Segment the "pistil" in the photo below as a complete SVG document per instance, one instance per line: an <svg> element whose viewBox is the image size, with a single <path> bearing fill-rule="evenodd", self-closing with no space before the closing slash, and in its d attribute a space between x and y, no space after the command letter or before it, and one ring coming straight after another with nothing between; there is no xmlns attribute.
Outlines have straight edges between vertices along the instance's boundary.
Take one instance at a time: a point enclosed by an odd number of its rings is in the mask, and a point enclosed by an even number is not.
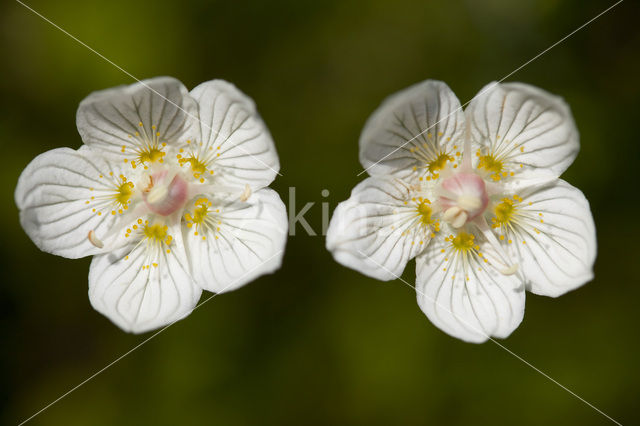
<svg viewBox="0 0 640 426"><path fill-rule="evenodd" d="M173 173L164 170L148 176L147 180L148 184L142 194L145 204L150 211L161 216L168 216L179 210L181 211L187 199L188 193L188 184L179 174Z"/></svg>
<svg viewBox="0 0 640 426"><path fill-rule="evenodd" d="M484 180L473 172L458 172L443 180L438 189L439 196L439 201L444 211L443 220L449 223L455 228L459 228L468 222L474 219L484 212L489 202Z"/></svg>

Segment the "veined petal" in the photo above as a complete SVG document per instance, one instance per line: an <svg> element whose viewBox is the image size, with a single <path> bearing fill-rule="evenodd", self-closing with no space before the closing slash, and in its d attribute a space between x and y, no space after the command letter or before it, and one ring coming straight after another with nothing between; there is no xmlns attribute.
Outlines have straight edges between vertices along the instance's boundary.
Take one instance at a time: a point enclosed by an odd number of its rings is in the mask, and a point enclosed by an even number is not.
<svg viewBox="0 0 640 426"><path fill-rule="evenodd" d="M213 175L214 180L221 185L243 187L248 183L254 191L267 186L273 181L279 170L279 162L274 143L268 130L257 111L253 100L229 83L221 80L213 80L199 85L189 93L197 101L199 122L196 128L195 140L184 146L183 159L191 159L191 166L197 165Z"/></svg>
<svg viewBox="0 0 640 426"><path fill-rule="evenodd" d="M437 174L447 163L458 160L463 149L463 137L465 129L465 117L457 97L444 82L433 80L426 80L401 91L387 98L368 120L360 136L360 160L363 167L373 176L384 176L393 175L401 178L427 176Z"/></svg>
<svg viewBox="0 0 640 426"><path fill-rule="evenodd" d="M390 280L398 278L402 273L408 261L414 257L424 249L435 230L439 229L439 223L431 218L431 208L428 200L415 198L412 194L412 187L397 179L385 179L372 177L366 179L354 188L349 199L339 204L333 214L327 234L326 247L332 253L336 261L369 276L382 280Z"/></svg>
<svg viewBox="0 0 640 426"><path fill-rule="evenodd" d="M287 235L288 224L285 207L277 193L270 189L266 188L253 193L246 202L235 200L218 200L214 198L201 198L196 201L182 228L194 278L200 286L207 290L218 293L226 292L239 288L259 276L273 272L281 266Z"/></svg>
<svg viewBox="0 0 640 426"><path fill-rule="evenodd" d="M419 306L429 319L439 328L450 335L469 342L482 343L492 336L505 339L521 323L524 314L525 296L524 285L518 276L504 272L504 258L479 232L473 233L461 231L456 235L446 239L441 235L432 241L425 252L416 258L417 273L416 292Z"/></svg>
<svg viewBox="0 0 640 426"><path fill-rule="evenodd" d="M134 184L130 179L129 169L123 170L124 163L106 161L101 155L88 148L82 148L78 151L67 148L59 148L44 153L35 158L26 168L20 176L15 193L16 204L20 210L20 221L27 234L41 250L69 258L77 258L104 252L88 240L89 231L94 231L99 236L106 235L110 229L117 226L124 212L128 209ZM114 243L111 239L104 243Z"/></svg>
<svg viewBox="0 0 640 426"><path fill-rule="evenodd" d="M479 159L479 167L484 168L498 179L513 174L524 178L533 178L545 175L559 176L574 160L579 150L579 136L569 107L561 98L536 87L520 83L497 83L493 82L483 88L470 104L465 111L470 130L470 135L473 149Z"/></svg>
<svg viewBox="0 0 640 426"><path fill-rule="evenodd" d="M182 245L179 226L177 225L168 232L175 237L174 242L169 250L164 242L144 240L136 246L130 245L110 253L95 256L91 264L89 276L89 296L92 306L125 331L140 333L164 326L185 317L194 309L202 291L195 283L189 274L184 254L180 249Z"/></svg>
<svg viewBox="0 0 640 426"><path fill-rule="evenodd" d="M596 237L595 228L588 202L581 191L562 180L558 180L539 187L532 187L516 195L521 201L514 200L513 210L505 216L503 207L501 222L494 216L494 226L502 241L519 260L522 272L527 280L527 289L537 294L555 297L581 286L593 278L592 268L596 257ZM501 207L494 207L494 212Z"/></svg>
<svg viewBox="0 0 640 426"><path fill-rule="evenodd" d="M85 144L97 148L139 164L159 161L166 152L166 146L177 145L190 137L188 132L197 117L196 105L184 86L176 79L169 77L158 77L126 86L121 86L92 93L80 103L76 119L78 130Z"/></svg>

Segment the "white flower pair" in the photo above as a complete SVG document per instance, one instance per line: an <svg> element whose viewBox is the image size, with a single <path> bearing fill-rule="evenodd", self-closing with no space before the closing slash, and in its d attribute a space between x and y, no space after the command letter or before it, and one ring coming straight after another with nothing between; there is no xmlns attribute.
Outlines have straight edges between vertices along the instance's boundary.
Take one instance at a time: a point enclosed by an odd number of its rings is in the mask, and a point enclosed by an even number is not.
<svg viewBox="0 0 640 426"><path fill-rule="evenodd" d="M383 281L398 278L411 258L417 258L419 304L428 317L445 332L467 341L481 342L490 336L507 337L523 319L525 289L554 297L589 281L596 251L595 232L588 204L581 192L558 178L578 152L578 134L567 106L559 99L533 87L520 84L492 84L483 89L463 114L457 98L443 82L427 81L393 95L371 116L360 139L361 161L372 176L356 186L350 199L337 206L327 234L327 246L338 262ZM166 325L191 313L203 289L219 293L235 289L260 275L276 270L281 264L287 233L286 211L278 195L268 188L280 168L274 144L251 99L224 81L205 82L189 92L173 78L158 78L93 94L80 104L76 122L85 145L78 150L54 149L34 159L21 176L15 194L24 230L42 250L70 258L94 255L89 276L89 294L92 305L126 331L141 332Z"/></svg>

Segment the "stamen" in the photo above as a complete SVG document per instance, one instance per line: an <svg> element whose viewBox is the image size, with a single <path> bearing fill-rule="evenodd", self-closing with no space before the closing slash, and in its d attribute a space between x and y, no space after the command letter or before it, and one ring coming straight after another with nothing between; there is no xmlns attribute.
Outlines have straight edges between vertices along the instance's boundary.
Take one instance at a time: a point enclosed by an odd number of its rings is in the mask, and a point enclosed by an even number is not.
<svg viewBox="0 0 640 426"><path fill-rule="evenodd" d="M516 263L499 270L500 273L504 275L511 275L515 274L518 270L519 269L519 265Z"/></svg>
<svg viewBox="0 0 640 426"><path fill-rule="evenodd" d="M463 210L460 207L454 206L446 210L443 215L443 220L450 223L450 225L456 228L462 227L466 222L468 218L468 214Z"/></svg>
<svg viewBox="0 0 640 426"><path fill-rule="evenodd" d="M153 180L152 176L146 173L145 173L141 176L141 180L138 187L143 188L143 192L149 192L153 186Z"/></svg>
<svg viewBox="0 0 640 426"><path fill-rule="evenodd" d="M240 201L244 202L248 200L252 193L250 186L247 184L246 184L243 192L240 197Z"/></svg>
<svg viewBox="0 0 640 426"><path fill-rule="evenodd" d="M98 248L102 248L104 247L104 243L95 235L95 231L91 229L88 234L88 239L91 244Z"/></svg>

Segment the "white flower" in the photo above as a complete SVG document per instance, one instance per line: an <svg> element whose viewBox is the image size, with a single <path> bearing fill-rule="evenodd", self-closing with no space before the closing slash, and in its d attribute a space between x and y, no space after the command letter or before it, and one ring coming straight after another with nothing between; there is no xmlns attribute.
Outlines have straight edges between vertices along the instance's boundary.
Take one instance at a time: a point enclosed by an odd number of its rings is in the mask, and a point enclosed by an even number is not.
<svg viewBox="0 0 640 426"><path fill-rule="evenodd" d="M425 81L391 96L374 113L366 124L360 139L360 160L371 176L355 187L350 197L336 208L327 234L327 246L338 262L380 280L399 278L410 259L416 258L418 303L429 319L446 333L469 342L483 342L490 336L506 338L520 323L524 315L525 289L539 295L558 296L591 280L596 251L595 229L587 200L580 191L557 177L573 162L579 148L578 133L568 107L561 99L537 88L520 83L492 84L485 87L463 113L458 100L446 84L436 81Z"/></svg>
<svg viewBox="0 0 640 426"><path fill-rule="evenodd" d="M82 101L77 112L77 127L85 144L79 149L60 148L41 154L29 164L20 177L15 194L22 226L38 247L47 252L70 258L94 255L89 274L89 296L93 307L126 331L142 332L163 326L186 316L194 309L203 289L218 292L233 290L261 275L278 269L281 263L287 232L285 208L277 193L265 187L274 179L280 164L270 133L256 111L253 101L229 83L219 80L205 82L189 92L175 78L161 77L131 85L95 92Z"/></svg>

